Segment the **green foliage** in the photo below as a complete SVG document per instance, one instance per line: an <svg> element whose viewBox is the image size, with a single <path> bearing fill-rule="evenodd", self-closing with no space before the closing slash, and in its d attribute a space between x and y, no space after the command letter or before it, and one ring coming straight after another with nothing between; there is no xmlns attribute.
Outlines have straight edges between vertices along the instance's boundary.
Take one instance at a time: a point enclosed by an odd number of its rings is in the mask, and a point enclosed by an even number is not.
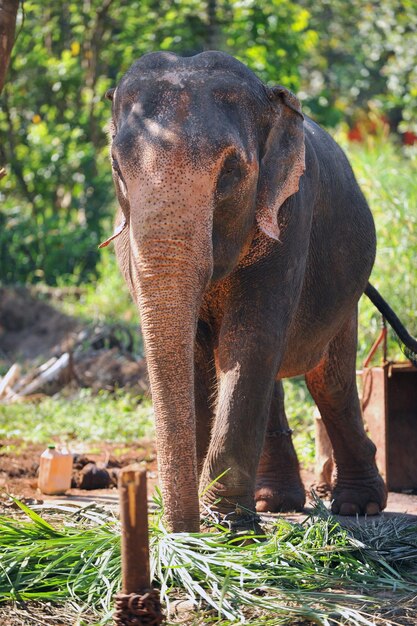
<svg viewBox="0 0 417 626"><path fill-rule="evenodd" d="M380 115L388 115L394 129L398 124L401 131L417 131L417 48L415 44L417 33L417 4L411 0L304 0L299 3L310 13L309 28L318 34L317 40L302 65L302 96L307 108L317 120L326 125L335 125L348 117L353 118L370 107L378 110Z"/></svg>
<svg viewBox="0 0 417 626"><path fill-rule="evenodd" d="M79 394L71 399L63 398L47 398L35 406L31 404L0 405L0 439L16 439L33 443L67 442L72 440L95 442L99 441L126 442L152 436L153 432L153 414L151 405L147 400L138 405L138 398L131 397L124 391L114 395L104 392L94 397L89 390L82 390Z"/></svg>
<svg viewBox="0 0 417 626"><path fill-rule="evenodd" d="M54 3L47 5L29 1L24 3L25 19L15 47L12 70L3 94L0 121L2 159L9 164L10 174L5 180L0 247L4 281L9 282L45 280L54 284L59 276L68 275L78 279L94 269L97 257L96 248L99 241L101 218L112 199L109 169L106 162L106 138L103 129L107 108L99 95L110 83L105 62L96 58L106 41L104 33L99 46L95 40L103 28L105 16L100 3ZM89 14L84 14L82 8L90 5Z"/></svg>
<svg viewBox="0 0 417 626"><path fill-rule="evenodd" d="M417 274L415 270L415 252L417 248L417 153L411 150L408 157L403 156L398 146L394 143L382 139L378 141L370 141L362 147L350 144L345 145L359 183L371 207L375 221L378 241L376 261L370 280L395 310L412 335L417 336ZM369 300L364 296L360 302L358 366L359 368L379 333L381 317ZM390 334L389 353L390 358L404 359L391 330ZM336 138L342 143L346 143L341 136Z"/></svg>
<svg viewBox="0 0 417 626"><path fill-rule="evenodd" d="M224 15L222 15L224 48L249 66L265 82L280 83L293 90L297 90L299 86L299 66L303 61L315 38L315 34L308 29L309 13L294 3L277 0L261 3L254 1L243 2L237 0L224 3Z"/></svg>
<svg viewBox="0 0 417 626"><path fill-rule="evenodd" d="M209 48L222 49L238 57L267 82L279 82L299 92L305 108L326 125L333 125L371 107L375 115L389 114L392 123L402 130L416 130L416 86L417 48L413 45L417 30L417 8L411 0L324 0L314 1L270 0L260 3L255 0L132 0L97 0L45 3L35 0L25 0L25 20L20 15L19 34L0 108L0 160L8 165L8 176L2 181L0 223L0 259L3 282L79 283L96 274L99 241L107 236L115 202L107 151L106 127L110 108L103 95L140 55L155 50L170 50L182 54L193 54Z"/></svg>
<svg viewBox="0 0 417 626"><path fill-rule="evenodd" d="M120 587L120 524L109 516L88 510L80 511L74 510L75 518L66 512L65 526L59 523L59 528L54 527L33 510L16 500L17 505L28 515L29 520L18 520L2 516L0 524L1 529L0 550L2 557L2 565L0 575L0 601L11 600L17 602L35 600L45 603L53 602L62 603L66 601L72 604L71 613L83 613L87 619L92 617L87 607L91 606L94 610L94 622L89 620L89 624L97 623L96 619L100 613L102 618L108 617L113 597Z"/></svg>
<svg viewBox="0 0 417 626"><path fill-rule="evenodd" d="M161 510L150 520L151 568L154 585L160 587L162 600L168 605L173 600L184 597L195 606L196 611L186 623L215 623L224 626L236 625L246 621L258 626L297 623L302 619L322 625L331 623L367 626L377 623L391 624L392 599L395 593L395 615L415 612L417 546L415 528L400 519L383 520L366 526L353 525L346 531L322 506L317 505L314 516L299 525L279 518L260 540L249 534L236 537L223 528L212 528L209 534L168 533L161 520ZM54 603L67 623L109 624L112 620L113 596L119 588L121 579L120 524L111 513L96 508L51 506L41 514L16 501L28 518L4 516L0 517L0 601L36 601L43 605Z"/></svg>
<svg viewBox="0 0 417 626"><path fill-rule="evenodd" d="M293 431L293 441L301 466L306 469L310 469L314 466L315 450L315 432L313 415L314 413L315 405L311 396L308 391L303 376L283 381L285 396L285 408L290 427Z"/></svg>
<svg viewBox="0 0 417 626"><path fill-rule="evenodd" d="M134 327L138 327L138 311L130 295L128 289L117 264L113 249L108 248L101 251L96 273L98 277L93 277L91 281L83 285L82 294L78 296L68 296L63 300L57 302L56 306L66 314L75 317L81 318L87 321L109 323L121 323ZM57 283L64 286L65 282L61 278Z"/></svg>

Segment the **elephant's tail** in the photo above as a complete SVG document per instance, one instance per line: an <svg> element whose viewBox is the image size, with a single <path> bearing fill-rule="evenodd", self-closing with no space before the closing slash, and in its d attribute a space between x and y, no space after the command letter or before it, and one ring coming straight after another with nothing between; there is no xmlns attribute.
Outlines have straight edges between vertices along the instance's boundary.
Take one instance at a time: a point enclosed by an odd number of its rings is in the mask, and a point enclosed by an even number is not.
<svg viewBox="0 0 417 626"><path fill-rule="evenodd" d="M417 367L417 339L411 336L396 314L390 306L383 298L373 285L368 283L365 293L374 305L380 312L388 322L396 334L402 351L407 358Z"/></svg>

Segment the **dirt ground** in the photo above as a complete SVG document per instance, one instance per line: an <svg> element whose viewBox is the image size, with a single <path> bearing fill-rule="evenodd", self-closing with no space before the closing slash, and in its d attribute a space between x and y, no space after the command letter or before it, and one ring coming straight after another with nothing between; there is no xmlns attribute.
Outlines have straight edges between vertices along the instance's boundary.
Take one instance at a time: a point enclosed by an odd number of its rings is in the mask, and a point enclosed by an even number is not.
<svg viewBox="0 0 417 626"><path fill-rule="evenodd" d="M62 496L46 496L40 493L37 484L37 476L39 465L39 458L44 449L43 445L25 444L16 440L0 441L0 493L4 503L8 494L27 499L29 502L62 499ZM83 457L84 461L88 460L101 466L112 468L123 467L132 463L145 462L148 470L148 494L151 499L157 481L157 469L156 454L154 443L148 440L142 440L135 445L126 445L103 443L84 445L77 450L78 456ZM72 488L66 493L65 497L74 501L88 502L92 500L117 506L117 491L115 481L110 488L89 490ZM414 517L417 523L417 495L401 493L390 492L387 507L383 514L385 516L402 515L406 514ZM308 470L302 470L302 478L308 495L315 484L314 472ZM299 519L303 517L302 513L287 516L293 519Z"/></svg>
<svg viewBox="0 0 417 626"><path fill-rule="evenodd" d="M0 287L0 374L5 374L13 364L18 363L20 369L10 388L5 390L3 398L32 398L43 395L54 395L65 388L78 389L82 387L91 388L94 393L104 390L112 392L120 388L128 388L135 395L148 394L147 363L134 352L139 349L137 343L137 330L133 333L126 325L83 321L64 314L55 305L58 299L63 299L68 290L31 288L21 287ZM71 289L72 297L76 297L79 290Z"/></svg>
<svg viewBox="0 0 417 626"><path fill-rule="evenodd" d="M42 501L46 499L58 499L54 496L45 496L38 490L38 482L39 459L46 446L42 445L27 444L17 440L0 441L0 494L3 493L3 500L7 499L7 494L22 498L28 501ZM141 440L136 446L104 443L78 446L75 459L77 465L77 458L82 458L82 465L89 461L110 469L124 467L133 463L146 462L149 490L149 495L152 495L157 479L156 456L153 442L146 440ZM118 500L115 479L110 488L89 490L72 488L66 492L66 497L74 499L90 498L99 501ZM75 469L72 475L76 476L77 472Z"/></svg>
<svg viewBox="0 0 417 626"><path fill-rule="evenodd" d="M48 300L48 294L41 295L25 287L0 287L0 364L4 367L11 364L17 360L22 363L35 360L42 357L61 344L74 333L82 328L82 324L77 319L69 317L56 309Z"/></svg>

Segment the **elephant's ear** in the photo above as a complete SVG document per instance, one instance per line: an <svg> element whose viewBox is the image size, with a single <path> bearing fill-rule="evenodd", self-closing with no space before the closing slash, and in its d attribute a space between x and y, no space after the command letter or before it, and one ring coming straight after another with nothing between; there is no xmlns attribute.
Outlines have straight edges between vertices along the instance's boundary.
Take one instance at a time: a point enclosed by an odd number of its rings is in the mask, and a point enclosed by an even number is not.
<svg viewBox="0 0 417 626"><path fill-rule="evenodd" d="M127 194L127 190L125 182L118 166L113 163L112 168L113 181L115 186L116 192L118 199L121 212L119 224L115 225L113 234L98 246L100 249L108 246L110 242L120 235L128 225L130 217L130 209Z"/></svg>
<svg viewBox="0 0 417 626"><path fill-rule="evenodd" d="M270 126L263 153L261 162L258 189L257 222L260 229L267 235L277 240L279 240L278 211L285 200L299 190L299 180L305 169L305 152L303 123L304 119L298 99L289 91L280 85L269 90L269 97L271 101Z"/></svg>
<svg viewBox="0 0 417 626"><path fill-rule="evenodd" d="M99 248L103 248L108 246L110 242L120 235L128 226L130 213L127 198L120 190L120 187L116 177L114 175L114 180L116 188L116 192L119 200L120 212L119 210L120 215L119 216L120 220L114 227L114 233L98 246Z"/></svg>

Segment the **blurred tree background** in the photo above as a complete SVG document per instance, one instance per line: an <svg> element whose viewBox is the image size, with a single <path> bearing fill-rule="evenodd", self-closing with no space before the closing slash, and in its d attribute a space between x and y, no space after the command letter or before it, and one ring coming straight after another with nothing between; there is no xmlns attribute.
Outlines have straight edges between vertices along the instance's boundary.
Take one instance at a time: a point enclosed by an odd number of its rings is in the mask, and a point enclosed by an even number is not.
<svg viewBox="0 0 417 626"><path fill-rule="evenodd" d="M135 59L149 51L164 49L187 55L214 48L230 52L252 68L266 82L284 84L299 94L305 111L328 128L348 123L351 139L361 139L368 134L385 134L388 127L397 133L399 143L413 143L417 129L417 6L414 0L263 0L109 0L55 1L27 0L19 6L16 41L5 87L1 96L0 123L0 165L6 165L7 175L0 183L0 280L6 283L40 282L77 284L96 276L98 265L97 243L108 235L115 203L107 152L106 124L110 114L109 103L103 98L107 88L114 85Z"/></svg>

